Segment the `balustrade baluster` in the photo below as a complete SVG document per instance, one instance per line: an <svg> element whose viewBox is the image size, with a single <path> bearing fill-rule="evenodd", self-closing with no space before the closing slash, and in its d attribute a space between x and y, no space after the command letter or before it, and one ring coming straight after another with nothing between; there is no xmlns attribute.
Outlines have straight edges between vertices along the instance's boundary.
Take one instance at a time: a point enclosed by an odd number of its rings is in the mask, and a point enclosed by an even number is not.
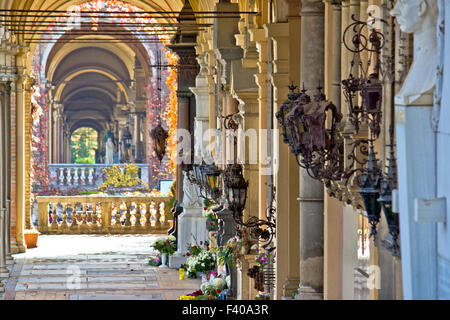
<svg viewBox="0 0 450 320"><path fill-rule="evenodd" d="M82 209L82 214L81 212L82 220L82 225L88 224L87 223L87 203L81 203Z"/></svg>
<svg viewBox="0 0 450 320"><path fill-rule="evenodd" d="M57 217L58 219L57 209L58 203L56 202L57 203L52 203L52 220L51 227L52 229L56 229L58 228Z"/></svg>
<svg viewBox="0 0 450 320"><path fill-rule="evenodd" d="M71 230L77 230L78 226L78 221L79 216L78 218L79 211L78 213L77 203L72 203L72 219Z"/></svg>
<svg viewBox="0 0 450 320"><path fill-rule="evenodd" d="M88 184L91 185L93 184L93 178L94 168L89 168L88 171L89 172L88 177Z"/></svg>
<svg viewBox="0 0 450 320"><path fill-rule="evenodd" d="M66 176L67 181L67 185L70 186L72 185L72 178L71 169L69 168L67 168L67 178Z"/></svg>
<svg viewBox="0 0 450 320"><path fill-rule="evenodd" d="M168 211L169 209L167 207L168 200L166 200L162 202L163 206L163 213L164 211L162 227L166 228L167 227L169 226L168 217L167 219L168 215Z"/></svg>
<svg viewBox="0 0 450 320"><path fill-rule="evenodd" d="M85 185L86 183L86 174L85 170L87 170L83 167L82 169L81 167L81 174L80 181L80 185Z"/></svg>
<svg viewBox="0 0 450 320"><path fill-rule="evenodd" d="M78 168L74 168L74 180L73 185L76 186L78 185L79 176L78 175Z"/></svg>
<svg viewBox="0 0 450 320"><path fill-rule="evenodd" d="M98 226L97 222L98 220L97 206L97 202L96 202L92 204L92 211L93 209L92 218L92 227L97 228Z"/></svg>
<svg viewBox="0 0 450 320"><path fill-rule="evenodd" d="M125 202L126 209L125 214L125 218L126 218L125 222L125 226L127 227L131 226L131 219L132 213L131 215L132 207L132 202Z"/></svg>
<svg viewBox="0 0 450 320"><path fill-rule="evenodd" d="M135 226L141 226L141 220L141 202L140 204L137 200L136 205L136 209L134 214L135 220Z"/></svg>
<svg viewBox="0 0 450 320"><path fill-rule="evenodd" d="M146 203L146 208L145 219L146 217L145 223L145 227L148 229L152 228L151 227L151 202L147 202L149 203Z"/></svg>
<svg viewBox="0 0 450 320"><path fill-rule="evenodd" d="M66 228L68 227L67 221L68 213L67 215L67 210L68 204L66 203L61 205L63 206L63 210L62 215L61 214L62 220L61 227Z"/></svg>
<svg viewBox="0 0 450 320"><path fill-rule="evenodd" d="M121 220L120 222L122 214L121 213L121 202L118 203L118 205L116 201L116 207L115 222L115 226L117 227L121 227Z"/></svg>
<svg viewBox="0 0 450 320"><path fill-rule="evenodd" d="M60 185L64 185L65 184L64 181L64 168L59 168L59 183Z"/></svg>
<svg viewBox="0 0 450 320"><path fill-rule="evenodd" d="M155 217L156 220L155 224L155 228L161 228L161 224L160 220L161 216L160 209L161 202L157 201L155 201L155 210L156 208Z"/></svg>

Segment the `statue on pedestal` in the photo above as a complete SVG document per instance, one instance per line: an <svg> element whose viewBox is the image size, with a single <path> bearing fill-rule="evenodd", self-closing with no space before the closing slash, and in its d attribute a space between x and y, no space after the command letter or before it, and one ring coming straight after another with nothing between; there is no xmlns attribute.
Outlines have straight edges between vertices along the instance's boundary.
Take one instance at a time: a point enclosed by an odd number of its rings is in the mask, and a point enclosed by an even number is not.
<svg viewBox="0 0 450 320"><path fill-rule="evenodd" d="M104 142L105 140L105 164L112 164L113 162L114 144L113 139L114 141L114 137L112 133L108 130L105 135Z"/></svg>
<svg viewBox="0 0 450 320"><path fill-rule="evenodd" d="M187 177L186 172L183 172L184 177L183 182L183 200L182 204L183 208L189 208L202 207L202 203L197 187L190 182Z"/></svg>

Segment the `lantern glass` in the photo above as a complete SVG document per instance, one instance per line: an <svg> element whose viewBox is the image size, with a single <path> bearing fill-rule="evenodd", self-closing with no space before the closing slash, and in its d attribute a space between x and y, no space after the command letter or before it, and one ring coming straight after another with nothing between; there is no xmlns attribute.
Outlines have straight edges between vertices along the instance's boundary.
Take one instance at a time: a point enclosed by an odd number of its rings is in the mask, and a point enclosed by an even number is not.
<svg viewBox="0 0 450 320"><path fill-rule="evenodd" d="M367 215L370 222L378 222L380 218L381 206L379 202L377 201L379 197L379 193L377 192L362 192L360 191L361 196L363 200Z"/></svg>
<svg viewBox="0 0 450 320"><path fill-rule="evenodd" d="M381 111L382 93L382 85L378 79L375 75L371 75L365 86L363 95L364 105L366 109L366 112L371 113L375 113Z"/></svg>

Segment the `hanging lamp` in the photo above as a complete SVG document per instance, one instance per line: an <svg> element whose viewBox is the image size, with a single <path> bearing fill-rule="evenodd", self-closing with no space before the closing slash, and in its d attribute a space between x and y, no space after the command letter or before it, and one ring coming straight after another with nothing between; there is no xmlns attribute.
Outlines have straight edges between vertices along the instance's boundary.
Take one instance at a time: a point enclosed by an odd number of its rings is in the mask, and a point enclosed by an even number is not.
<svg viewBox="0 0 450 320"><path fill-rule="evenodd" d="M161 113L161 108L162 104L161 93L162 90L161 85L161 56L159 50L157 53L158 66L157 64L158 72L158 79L157 77L158 85L158 89L157 87L158 93L159 106L158 121L158 125L152 129L150 133L153 140L153 146L157 156L160 162L161 162L165 155L166 151L166 145L168 137L168 131L162 126Z"/></svg>

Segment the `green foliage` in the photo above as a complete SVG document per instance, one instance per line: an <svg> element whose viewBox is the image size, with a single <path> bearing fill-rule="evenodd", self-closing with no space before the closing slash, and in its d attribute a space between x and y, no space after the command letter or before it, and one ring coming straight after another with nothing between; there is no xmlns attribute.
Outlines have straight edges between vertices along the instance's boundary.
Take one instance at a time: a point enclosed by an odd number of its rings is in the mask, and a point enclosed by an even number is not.
<svg viewBox="0 0 450 320"><path fill-rule="evenodd" d="M89 158L77 158L74 163L81 164L95 164L95 159Z"/></svg>
<svg viewBox="0 0 450 320"><path fill-rule="evenodd" d="M142 181L138 178L139 168L135 164L131 163L132 164L126 164L123 168L124 168L123 173L120 166L114 165L112 167L103 169L103 173L107 175L107 178L99 188L99 190L104 192L111 188L131 187L138 186Z"/></svg>
<svg viewBox="0 0 450 320"><path fill-rule="evenodd" d="M95 163L95 151L98 147L97 141L98 135L97 131L91 128L87 127L83 127L76 130L72 133L71 140L71 163ZM88 160L90 162L84 162Z"/></svg>

